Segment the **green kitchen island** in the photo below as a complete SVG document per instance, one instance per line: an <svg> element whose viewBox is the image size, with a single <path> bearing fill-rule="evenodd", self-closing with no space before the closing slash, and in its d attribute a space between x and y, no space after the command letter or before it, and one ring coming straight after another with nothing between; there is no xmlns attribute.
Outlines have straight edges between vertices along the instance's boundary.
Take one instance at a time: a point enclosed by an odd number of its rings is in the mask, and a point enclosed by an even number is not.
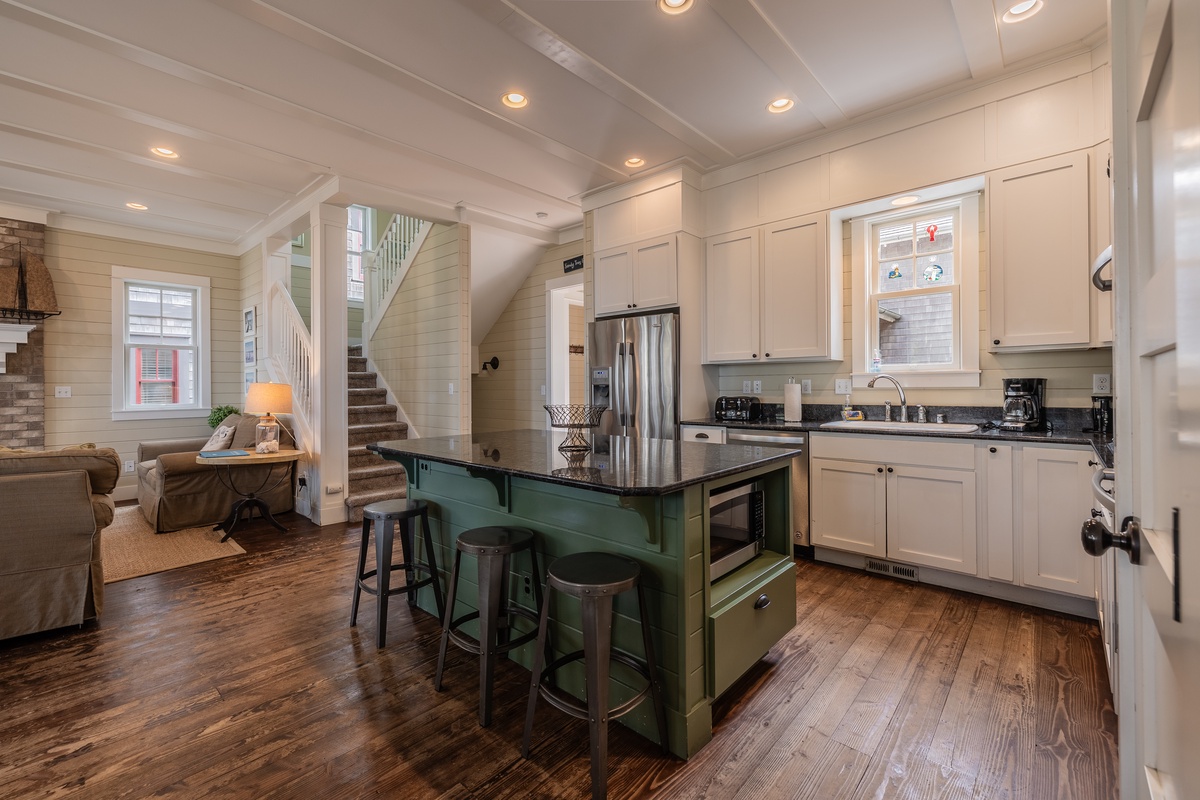
<svg viewBox="0 0 1200 800"><path fill-rule="evenodd" d="M795 569L790 552L790 460L797 452L784 448L593 436L592 451L569 462L556 448L566 435L557 431L523 430L461 436L390 441L367 445L369 449L406 467L409 497L428 501L439 569L447 581L457 535L468 528L495 525L524 526L536 532L541 570L556 558L575 552L604 551L624 554L642 564L650 622L667 709L670 750L681 758L692 756L712 738L711 703L796 624ZM752 481L758 482L764 493L765 548L753 560L712 584L709 579L708 497L714 491ZM559 654L582 648L578 605L557 597L552 612L554 650ZM634 592L617 597L614 614L613 646L642 657ZM477 596L474 560L464 556L456 617L475 607ZM658 740L649 701L619 721L650 739ZM533 609L527 558L514 558L514 597ZM613 700L617 703L637 690L637 679L613 665ZM583 670L578 664L559 670L559 685L583 697ZM446 680L476 680L477 670L464 671L450 662ZM512 659L529 668L533 643L512 652ZM422 589L417 603L425 610L436 614L431 591ZM557 713L542 705L538 715Z"/></svg>

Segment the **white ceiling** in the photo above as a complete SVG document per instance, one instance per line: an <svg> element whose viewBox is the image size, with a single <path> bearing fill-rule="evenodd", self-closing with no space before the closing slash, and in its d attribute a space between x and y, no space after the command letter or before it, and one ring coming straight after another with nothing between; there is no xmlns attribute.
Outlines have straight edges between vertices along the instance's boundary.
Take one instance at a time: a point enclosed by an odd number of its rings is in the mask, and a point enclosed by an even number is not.
<svg viewBox="0 0 1200 800"><path fill-rule="evenodd" d="M900 107L1094 46L1106 36L1105 0L1046 0L1042 12L1020 25L1001 24L1006 0L698 0L686 14L667 17L652 0L144 0L0 0L0 203L46 210L56 227L138 231L235 254L293 221L284 217L298 200L337 177L342 185L361 187L369 204L444 220L465 218L545 244L581 221L580 196L668 164L686 164L703 173ZM531 97L525 109L506 109L499 96L514 89ZM797 106L786 114L767 114L766 104L777 97L793 97ZM152 146L168 146L182 157L168 162L149 154ZM623 163L634 154L647 162L636 171ZM131 200L150 207L141 213L124 207Z"/></svg>

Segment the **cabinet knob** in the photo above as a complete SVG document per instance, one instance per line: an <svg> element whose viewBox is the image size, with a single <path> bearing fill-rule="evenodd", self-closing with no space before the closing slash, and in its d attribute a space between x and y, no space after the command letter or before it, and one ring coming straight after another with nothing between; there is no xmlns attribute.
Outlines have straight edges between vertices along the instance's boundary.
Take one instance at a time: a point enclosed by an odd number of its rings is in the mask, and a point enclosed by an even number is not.
<svg viewBox="0 0 1200 800"><path fill-rule="evenodd" d="M637 306L637 304L632 304L632 307L636 308Z"/></svg>
<svg viewBox="0 0 1200 800"><path fill-rule="evenodd" d="M632 304L627 304L627 308L631 308L633 307Z"/></svg>
<svg viewBox="0 0 1200 800"><path fill-rule="evenodd" d="M1092 459L1089 459L1087 463L1090 467L1100 466L1100 462L1096 461Z"/></svg>
<svg viewBox="0 0 1200 800"><path fill-rule="evenodd" d="M989 447L989 452L993 454L997 453L997 448L993 446L994 447Z"/></svg>
<svg viewBox="0 0 1200 800"><path fill-rule="evenodd" d="M878 473L883 473L884 470L883 467L878 467L877 470Z"/></svg>
<svg viewBox="0 0 1200 800"><path fill-rule="evenodd" d="M761 610L766 608L771 604L771 600L769 599L768 595L764 593L757 598L754 604L754 608L757 610Z"/></svg>
<svg viewBox="0 0 1200 800"><path fill-rule="evenodd" d="M752 353L752 358L756 358L758 357L756 353Z"/></svg>
<svg viewBox="0 0 1200 800"><path fill-rule="evenodd" d="M1000 345L1000 340L998 339L994 339L993 341L993 345Z"/></svg>
<svg viewBox="0 0 1200 800"><path fill-rule="evenodd" d="M893 473L894 471L892 467L888 467L887 470L888 473Z"/></svg>

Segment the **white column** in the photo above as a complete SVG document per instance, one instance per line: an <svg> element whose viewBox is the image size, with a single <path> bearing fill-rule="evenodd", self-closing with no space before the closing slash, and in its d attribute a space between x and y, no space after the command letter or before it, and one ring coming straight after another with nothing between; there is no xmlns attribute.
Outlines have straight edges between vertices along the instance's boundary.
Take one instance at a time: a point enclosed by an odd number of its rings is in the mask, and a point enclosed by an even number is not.
<svg viewBox="0 0 1200 800"><path fill-rule="evenodd" d="M316 378L313 420L314 447L313 480L310 491L314 521L321 525L336 524L347 520L345 502L348 471L347 402L347 337L346 208L321 203L311 213L312 241L312 313L313 367Z"/></svg>

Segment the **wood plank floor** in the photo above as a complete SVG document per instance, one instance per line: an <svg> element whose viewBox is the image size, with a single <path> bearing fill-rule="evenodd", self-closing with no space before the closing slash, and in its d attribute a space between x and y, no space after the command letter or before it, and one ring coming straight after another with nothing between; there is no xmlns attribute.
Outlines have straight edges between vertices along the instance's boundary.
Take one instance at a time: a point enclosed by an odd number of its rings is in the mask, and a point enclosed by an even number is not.
<svg viewBox="0 0 1200 800"><path fill-rule="evenodd" d="M540 706L531 761L518 754L529 673L506 661L497 672L495 723L487 730L476 727L477 666L470 656L455 650L442 694L432 690L439 630L433 618L394 600L385 650L374 648L373 599L365 595L358 629L347 627L357 541L356 528L320 528L287 514L288 535L254 522L234 535L247 554L109 585L102 622L0 643L0 798L361 798L578 798L588 796L587 724ZM690 762L664 757L655 745L614 724L610 744L610 798L996 798L1037 800L1116 797L1116 722L1095 623L948 590L896 581L824 564L800 562L797 586L799 625L716 705L714 740Z"/></svg>

